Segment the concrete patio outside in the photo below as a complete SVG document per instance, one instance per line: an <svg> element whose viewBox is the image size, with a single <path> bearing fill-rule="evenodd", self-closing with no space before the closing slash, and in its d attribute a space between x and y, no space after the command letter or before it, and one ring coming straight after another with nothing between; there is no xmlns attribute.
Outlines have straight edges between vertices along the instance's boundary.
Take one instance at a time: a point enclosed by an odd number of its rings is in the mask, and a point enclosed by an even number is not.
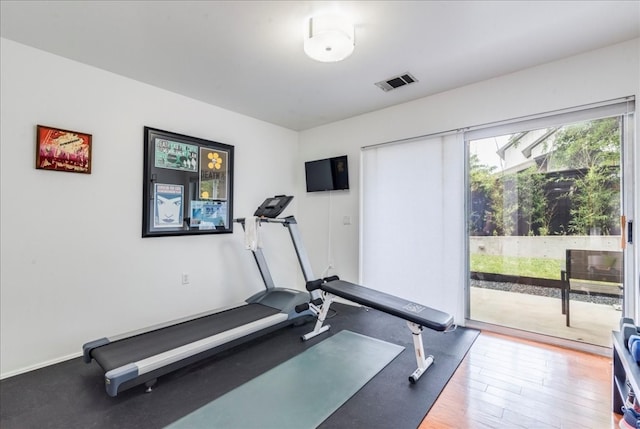
<svg viewBox="0 0 640 429"><path fill-rule="evenodd" d="M561 311L561 299L478 287L470 287L470 319L473 320L575 341L606 347L612 347L611 332L618 329L621 311L611 305L599 304L574 300L570 301L571 326L567 328L565 315Z"/></svg>

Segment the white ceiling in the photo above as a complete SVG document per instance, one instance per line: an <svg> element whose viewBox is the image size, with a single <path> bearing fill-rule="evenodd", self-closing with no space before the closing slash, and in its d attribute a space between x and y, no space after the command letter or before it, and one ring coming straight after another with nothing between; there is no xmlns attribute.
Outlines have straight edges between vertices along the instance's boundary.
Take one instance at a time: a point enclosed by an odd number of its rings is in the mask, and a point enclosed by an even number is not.
<svg viewBox="0 0 640 429"><path fill-rule="evenodd" d="M3 37L215 105L294 130L303 130L433 94L601 47L640 37L640 0L626 1L255 1L0 1L0 30ZM305 17L330 9L338 9L351 16L356 24L356 47L353 55L340 63L320 63L307 58L303 52L302 37ZM411 72L420 82L385 93L373 84L404 72Z"/></svg>

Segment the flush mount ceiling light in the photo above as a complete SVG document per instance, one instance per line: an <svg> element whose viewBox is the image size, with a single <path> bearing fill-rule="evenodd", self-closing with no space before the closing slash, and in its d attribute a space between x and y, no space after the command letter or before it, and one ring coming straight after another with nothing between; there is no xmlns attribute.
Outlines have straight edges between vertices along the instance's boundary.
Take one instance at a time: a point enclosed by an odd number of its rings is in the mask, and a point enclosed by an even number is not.
<svg viewBox="0 0 640 429"><path fill-rule="evenodd" d="M307 55L315 60L323 62L336 62L344 59L351 55L354 50L355 43L354 38L354 25L345 17L333 14L309 17L306 27L304 39L304 50Z"/></svg>

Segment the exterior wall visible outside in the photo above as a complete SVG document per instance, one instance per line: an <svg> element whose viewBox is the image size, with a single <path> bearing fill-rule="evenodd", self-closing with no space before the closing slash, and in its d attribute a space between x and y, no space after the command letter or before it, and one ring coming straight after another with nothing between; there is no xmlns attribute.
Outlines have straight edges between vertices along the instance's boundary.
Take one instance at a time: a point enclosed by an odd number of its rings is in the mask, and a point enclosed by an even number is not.
<svg viewBox="0 0 640 429"><path fill-rule="evenodd" d="M470 238L470 253L475 254L499 255L528 258L542 258L564 260L566 249L602 250L613 251L620 250L621 236L615 236L502 236L478 236Z"/></svg>

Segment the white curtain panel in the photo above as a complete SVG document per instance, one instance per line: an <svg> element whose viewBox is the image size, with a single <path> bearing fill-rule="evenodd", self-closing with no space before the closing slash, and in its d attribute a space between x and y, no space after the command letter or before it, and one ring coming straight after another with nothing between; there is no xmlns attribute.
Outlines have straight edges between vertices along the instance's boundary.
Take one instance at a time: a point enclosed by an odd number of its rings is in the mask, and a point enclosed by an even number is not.
<svg viewBox="0 0 640 429"><path fill-rule="evenodd" d="M461 134L450 134L366 148L362 150L361 259L360 281L363 285L450 313L458 323L462 323L465 279L465 238L464 145Z"/></svg>

